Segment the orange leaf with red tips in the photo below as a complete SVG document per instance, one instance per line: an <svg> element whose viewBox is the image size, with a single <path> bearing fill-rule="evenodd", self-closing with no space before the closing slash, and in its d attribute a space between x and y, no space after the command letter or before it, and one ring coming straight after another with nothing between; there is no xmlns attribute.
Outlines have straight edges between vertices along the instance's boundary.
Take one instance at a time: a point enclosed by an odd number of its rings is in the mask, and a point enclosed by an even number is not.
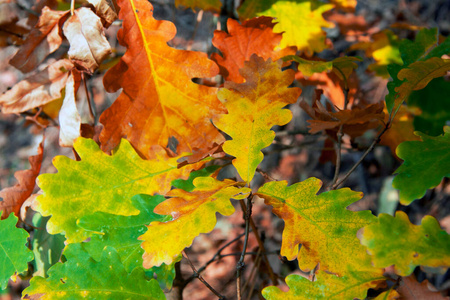
<svg viewBox="0 0 450 300"><path fill-rule="evenodd" d="M66 84L70 71L73 67L73 63L66 59L62 59L53 63L43 70L37 73L33 74L19 82L10 90L0 96L0 103L3 113L20 113L36 107L39 107L52 101L59 99L61 96L61 91Z"/></svg>
<svg viewBox="0 0 450 300"><path fill-rule="evenodd" d="M61 30L62 24L68 16L70 12L54 11L46 7L44 7L38 23L34 29L30 33L24 43L19 50L11 60L10 64L25 73L32 71L50 54L58 49L62 42L62 37Z"/></svg>
<svg viewBox="0 0 450 300"><path fill-rule="evenodd" d="M239 70L244 67L244 61L248 61L253 53L266 60L270 58L275 61L286 55L295 54L296 47L288 47L281 50L275 50L282 38L282 33L276 33L272 31L276 23L272 23L273 18L263 16L245 21L241 25L236 20L228 19L227 24L228 33L216 30L212 41L213 45L219 49L222 53L223 57L216 53L212 54L211 58L216 61L220 68L220 73L224 76L225 80L233 81L239 83L244 82L244 78L240 75Z"/></svg>
<svg viewBox="0 0 450 300"><path fill-rule="evenodd" d="M0 191L0 196L4 200L0 202L0 211L4 211L1 217L4 219L8 217L10 213L14 213L17 216L19 216L20 208L25 201L32 193L36 183L36 179L39 174L43 157L43 140L38 147L38 154L34 156L29 156L30 169L26 170L22 170L15 173L15 177L18 182L15 186L6 188Z"/></svg>
<svg viewBox="0 0 450 300"><path fill-rule="evenodd" d="M123 87L123 91L113 105L101 115L100 122L105 126L100 136L103 150L110 151L119 143L121 137L126 137L141 154L146 155L151 145L167 146L169 138L175 137L179 143L178 152L191 151L195 148L205 147L215 142L220 143L225 139L209 120L213 115L224 112L224 108L216 97L217 89L192 83L192 78L213 77L219 72L214 62L208 59L205 54L191 51L176 50L168 46L167 42L175 36L176 30L172 22L154 20L152 4L144 0L122 0L117 2L121 9L119 17L123 20L123 27L118 34L119 42L128 48L118 64L108 71L104 78L104 84L107 91L114 92Z"/></svg>

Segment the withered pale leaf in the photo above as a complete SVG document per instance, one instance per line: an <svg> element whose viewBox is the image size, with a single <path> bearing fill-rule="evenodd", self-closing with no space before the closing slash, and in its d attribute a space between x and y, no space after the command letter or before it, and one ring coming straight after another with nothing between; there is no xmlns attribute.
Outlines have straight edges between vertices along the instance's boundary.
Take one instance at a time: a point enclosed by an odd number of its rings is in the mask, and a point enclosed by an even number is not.
<svg viewBox="0 0 450 300"><path fill-rule="evenodd" d="M61 89L65 86L70 71L74 66L71 60L63 59L50 64L48 67L41 71L33 74L18 83L11 89L0 96L0 103L3 113L20 113L36 107L38 107L55 100L61 98Z"/></svg>
<svg viewBox="0 0 450 300"><path fill-rule="evenodd" d="M118 17L118 13L116 7L113 0L86 0L93 5L97 14L103 21L103 23L105 27L109 27Z"/></svg>
<svg viewBox="0 0 450 300"><path fill-rule="evenodd" d="M33 70L51 53L52 53L58 49L62 42L61 28L63 23L69 15L69 12L57 11L52 10L47 7L44 7L38 23L34 29L30 33L24 43L14 57L10 60L10 64L24 73L27 73Z"/></svg>
<svg viewBox="0 0 450 300"><path fill-rule="evenodd" d="M63 30L70 44L70 48L68 52L69 58L78 66L83 70L92 73L97 69L100 64L112 51L110 46L104 34L103 26L99 17L88 8L83 7L76 10L74 15L69 18L64 25Z"/></svg>
<svg viewBox="0 0 450 300"><path fill-rule="evenodd" d="M81 76L77 70L73 69L70 74L66 84L65 91L65 96L59 115L60 131L59 144L63 147L72 147L75 140L80 136L81 118L78 112L75 101L76 99L76 94L81 80Z"/></svg>

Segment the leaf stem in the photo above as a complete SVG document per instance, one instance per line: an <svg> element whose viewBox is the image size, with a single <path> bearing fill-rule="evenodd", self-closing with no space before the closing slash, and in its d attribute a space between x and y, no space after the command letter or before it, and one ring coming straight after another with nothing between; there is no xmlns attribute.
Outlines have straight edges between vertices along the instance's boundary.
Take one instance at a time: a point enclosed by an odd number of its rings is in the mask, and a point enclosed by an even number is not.
<svg viewBox="0 0 450 300"><path fill-rule="evenodd" d="M201 275L197 270L191 261L188 257L184 250L183 249L182 253L184 257L185 257L194 273L194 276L200 280L208 289L216 295L219 299L223 300L227 299L222 295L215 290Z"/></svg>
<svg viewBox="0 0 450 300"><path fill-rule="evenodd" d="M97 116L95 104L91 99L89 91L87 85L87 81L85 76L83 72L81 74L84 85L86 95L88 104L89 110L91 117L94 121L94 126L97 125Z"/></svg>

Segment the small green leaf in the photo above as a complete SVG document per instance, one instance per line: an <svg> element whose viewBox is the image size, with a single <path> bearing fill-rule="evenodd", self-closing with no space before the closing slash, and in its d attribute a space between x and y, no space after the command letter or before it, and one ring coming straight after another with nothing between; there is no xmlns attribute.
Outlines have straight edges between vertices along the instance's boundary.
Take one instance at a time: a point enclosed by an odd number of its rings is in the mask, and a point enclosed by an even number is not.
<svg viewBox="0 0 450 300"><path fill-rule="evenodd" d="M18 219L14 214L10 214L8 218L0 221L0 290L5 289L7 286L8 281L11 276L24 272L29 268L27 263L33 259L33 254L26 246L29 235L24 229L15 227ZM4 213L0 210L0 217Z"/></svg>
<svg viewBox="0 0 450 300"><path fill-rule="evenodd" d="M221 166L216 165L212 165L196 171L191 172L188 179L185 180L181 179L176 179L172 181L172 186L176 187L174 188L182 189L188 192L192 191L195 187L193 183L194 179L198 177L208 177L218 170Z"/></svg>
<svg viewBox="0 0 450 300"><path fill-rule="evenodd" d="M362 244L367 247L368 252L372 255L372 261L374 266L383 268L394 265L397 273L402 276L407 276L411 274L416 266L421 265L436 267L450 267L450 235L440 228L439 224L436 219L430 216L425 216L422 220L422 224L418 226L410 223L407 214L398 210L395 217L385 214L381 214L376 221L369 225L364 227L360 239Z"/></svg>
<svg viewBox="0 0 450 300"><path fill-rule="evenodd" d="M97 261L90 256L83 248L82 244L69 244L64 252L67 261L63 263L56 263L48 272L49 278L38 277L33 277L30 282L30 286L23 291L23 295L29 295L42 294L40 299L44 300L49 299L148 299L165 299L164 294L154 279L147 281L143 268L136 268L131 273L127 273L115 249L111 247L106 247L102 254L101 260Z"/></svg>
<svg viewBox="0 0 450 300"><path fill-rule="evenodd" d="M444 127L445 134L440 136L434 137L418 132L415 133L422 138L422 141L410 141L404 142L397 147L396 154L405 161L396 171L397 175L393 181L393 187L399 189L400 193L400 202L404 205L409 205L412 201L422 198L425 194L427 189L435 188L444 177L450 177L450 127Z"/></svg>

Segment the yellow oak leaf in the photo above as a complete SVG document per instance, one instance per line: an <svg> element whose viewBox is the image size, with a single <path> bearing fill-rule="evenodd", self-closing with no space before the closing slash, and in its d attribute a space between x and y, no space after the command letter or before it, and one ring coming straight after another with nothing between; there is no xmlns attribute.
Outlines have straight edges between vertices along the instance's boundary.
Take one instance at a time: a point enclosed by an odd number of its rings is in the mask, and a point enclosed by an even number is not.
<svg viewBox="0 0 450 300"><path fill-rule="evenodd" d="M123 27L118 33L118 42L128 48L119 63L109 70L104 76L104 84L107 92L114 92L122 88L122 92L116 101L101 115L100 122L105 126L100 136L103 150L109 151L117 145L122 137L126 137L141 154L146 156L151 145L167 146L170 138L174 137L179 142L177 152L193 152L193 148L205 148L215 142L219 144L225 139L210 121L213 115L225 112L216 95L218 89L193 83L192 78L212 77L218 74L218 67L213 61L208 59L205 53L177 50L166 45L176 35L176 29L173 23L153 19L153 6L147 0L120 0L116 2L120 7L119 18L123 20Z"/></svg>
<svg viewBox="0 0 450 300"><path fill-rule="evenodd" d="M351 269L359 271L363 270L374 271L368 254L357 238L356 234L359 229L371 223L375 218L369 211L363 211L355 212L347 210L346 207L360 199L363 193L353 191L347 188L329 191L316 195L323 183L317 178L311 178L287 187L287 181L270 182L261 187L256 194L264 199L266 204L273 206L273 212L285 221L285 226L282 237L281 255L285 256L288 260L298 259L299 267L304 270L311 270L320 262L320 269L340 276L349 275ZM299 244L303 245L299 252Z"/></svg>
<svg viewBox="0 0 450 300"><path fill-rule="evenodd" d="M274 32L279 33L284 32L283 37L279 46L283 48L287 46L296 46L298 50L303 52L308 56L312 56L314 52L320 52L328 47L325 42L326 34L322 29L322 27L332 28L334 24L326 21L321 14L334 8L334 4L326 4L322 2L314 0L294 0L288 1L266 0L260 1L246 1L238 10L240 18L243 20L258 16L269 16L275 18L277 23L274 28Z"/></svg>
<svg viewBox="0 0 450 300"><path fill-rule="evenodd" d="M77 225L77 220L86 215L101 212L119 215L135 215L140 212L131 204L131 198L138 194L164 194L170 190L172 180L181 177L187 179L191 170L197 165L188 165L179 169L177 160L181 157L169 157L163 149L155 148L153 152L154 157L148 160L143 160L132 147L128 141L123 140L114 154L110 156L101 151L96 143L91 139L78 138L73 145L82 161L75 161L63 156L54 157L53 163L59 173L54 174L43 174L38 177L38 184L44 193L37 198L37 210L44 216L52 215L47 225L48 232L52 234L65 233L68 243L80 242L89 237L89 233Z"/></svg>
<svg viewBox="0 0 450 300"><path fill-rule="evenodd" d="M163 215L171 215L174 220L166 222L152 222L148 227L148 231L138 238L144 241L141 246L145 251L143 256L145 268L161 265L163 263L169 265L175 260L185 247L189 247L195 238L201 233L206 233L212 231L216 223L216 213L218 212L226 216L233 214L235 210L230 201L231 198L236 199L243 199L247 197L251 191L249 188L237 188L241 183L230 180L219 181L211 177L199 177L194 180L195 189L190 192L179 189L173 190L165 195L171 198L158 205L153 212Z"/></svg>
<svg viewBox="0 0 450 300"><path fill-rule="evenodd" d="M288 104L295 103L301 92L300 88L287 88L292 82L295 75L293 70L281 71L281 61L274 62L252 55L250 59L240 71L245 80L244 84L227 81L224 88L219 91L218 96L229 112L218 116L213 121L217 127L232 137L231 141L226 141L223 146L223 150L228 154L235 156L233 163L242 179L247 182L251 181L257 167L264 157L261 150L271 144L275 136L274 132L270 130L274 125L285 125L291 120L292 114L288 109L281 109Z"/></svg>

